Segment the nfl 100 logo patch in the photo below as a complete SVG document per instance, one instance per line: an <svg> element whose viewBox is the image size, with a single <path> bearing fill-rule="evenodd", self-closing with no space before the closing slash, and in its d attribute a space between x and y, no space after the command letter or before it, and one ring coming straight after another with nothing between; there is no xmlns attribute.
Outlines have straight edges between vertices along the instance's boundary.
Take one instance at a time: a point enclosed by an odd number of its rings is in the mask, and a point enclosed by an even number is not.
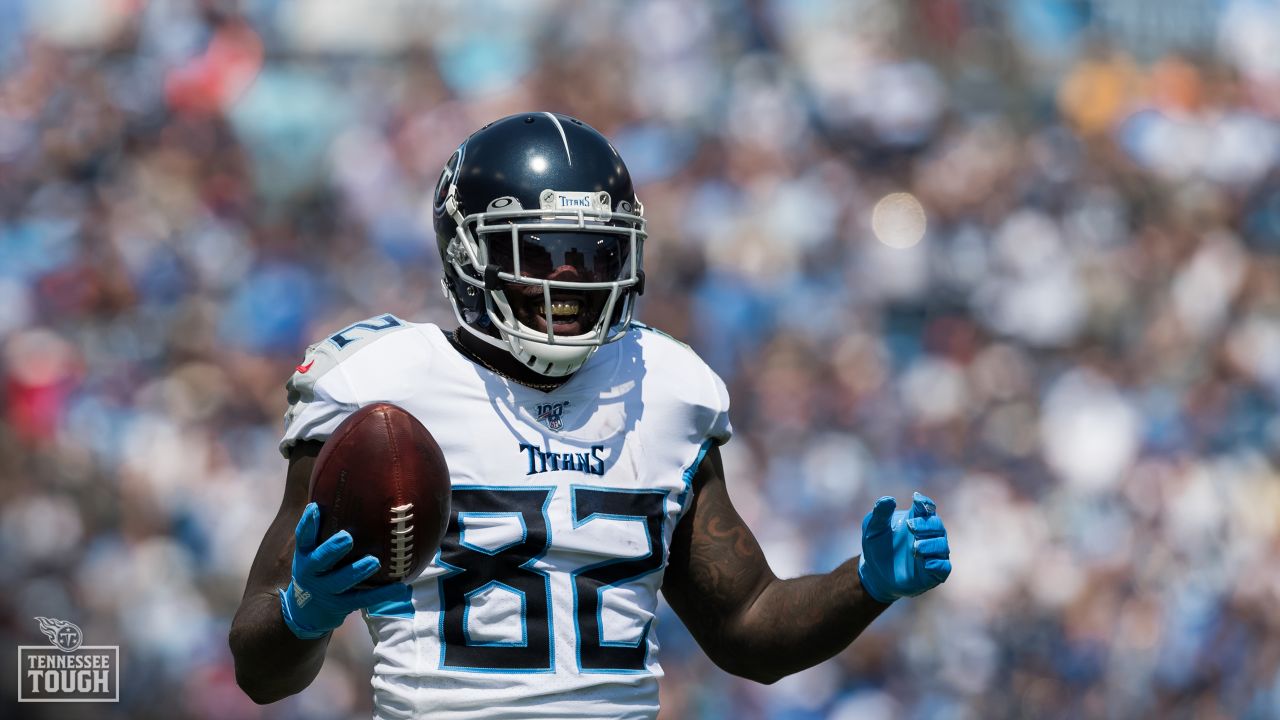
<svg viewBox="0 0 1280 720"><path fill-rule="evenodd" d="M563 426L563 414L570 401L563 401L551 403L541 403L536 405L534 414L537 421L546 426L549 430L559 432Z"/></svg>
<svg viewBox="0 0 1280 720"><path fill-rule="evenodd" d="M77 625L68 621L45 617L36 617L40 630L49 640L51 646L19 646L19 702L119 702L119 646L83 646L83 633Z"/></svg>

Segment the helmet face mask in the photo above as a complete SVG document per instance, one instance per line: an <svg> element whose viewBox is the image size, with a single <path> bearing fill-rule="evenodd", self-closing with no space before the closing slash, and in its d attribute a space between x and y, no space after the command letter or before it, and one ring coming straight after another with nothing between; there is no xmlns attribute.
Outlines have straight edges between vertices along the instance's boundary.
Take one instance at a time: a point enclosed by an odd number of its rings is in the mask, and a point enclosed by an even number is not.
<svg viewBox="0 0 1280 720"><path fill-rule="evenodd" d="M512 116L484 128L466 140L443 170L436 196L436 229L445 271L444 288L461 326L484 341L512 353L521 362L543 376L564 376L579 369L597 348L622 337L631 322L636 296L643 290L642 250L645 233L641 206L635 198L626 169L612 146L598 133L574 119L544 113ZM476 160L478 144L484 151L480 162Z"/></svg>
<svg viewBox="0 0 1280 720"><path fill-rule="evenodd" d="M631 281L630 240L613 235L576 232L536 232L518 230L513 234L497 233L480 237L481 263L496 266L504 289L501 298L509 305L512 317L525 329L548 334L548 343L585 335L589 329L599 327L598 322Z"/></svg>

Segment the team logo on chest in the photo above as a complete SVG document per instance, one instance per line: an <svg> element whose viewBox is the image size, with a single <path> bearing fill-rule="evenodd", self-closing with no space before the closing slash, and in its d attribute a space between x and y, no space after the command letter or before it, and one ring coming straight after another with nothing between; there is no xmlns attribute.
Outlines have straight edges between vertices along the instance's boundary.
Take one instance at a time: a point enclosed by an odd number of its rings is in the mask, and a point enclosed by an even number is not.
<svg viewBox="0 0 1280 720"><path fill-rule="evenodd" d="M557 432L561 430L563 426L562 419L563 413L570 403L569 401L562 401L551 403L541 403L534 406L534 415L536 420L553 432Z"/></svg>

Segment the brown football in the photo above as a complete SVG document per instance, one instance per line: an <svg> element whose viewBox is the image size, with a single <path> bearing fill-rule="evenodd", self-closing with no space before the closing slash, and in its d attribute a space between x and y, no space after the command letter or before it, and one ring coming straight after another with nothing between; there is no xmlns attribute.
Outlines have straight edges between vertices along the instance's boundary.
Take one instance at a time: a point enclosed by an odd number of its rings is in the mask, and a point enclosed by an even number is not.
<svg viewBox="0 0 1280 720"><path fill-rule="evenodd" d="M352 535L353 548L344 561L351 562L369 553L380 560L380 571L356 587L371 587L413 578L436 553L449 519L451 486L444 455L428 430L406 410L389 403L374 403L358 410L342 422L322 447L310 480L310 498L320 509L319 542L344 529Z"/></svg>

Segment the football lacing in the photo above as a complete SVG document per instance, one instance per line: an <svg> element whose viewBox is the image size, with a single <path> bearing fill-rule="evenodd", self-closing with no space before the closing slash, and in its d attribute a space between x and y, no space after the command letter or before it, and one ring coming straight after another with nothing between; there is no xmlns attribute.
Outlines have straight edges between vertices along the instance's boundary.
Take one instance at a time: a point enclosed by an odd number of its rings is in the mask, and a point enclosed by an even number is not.
<svg viewBox="0 0 1280 720"><path fill-rule="evenodd" d="M392 579L401 580L409 571L412 564L413 552L413 525L409 524L414 517L412 513L413 503L409 503L391 508L392 517L390 521L392 541L389 562L389 575Z"/></svg>

